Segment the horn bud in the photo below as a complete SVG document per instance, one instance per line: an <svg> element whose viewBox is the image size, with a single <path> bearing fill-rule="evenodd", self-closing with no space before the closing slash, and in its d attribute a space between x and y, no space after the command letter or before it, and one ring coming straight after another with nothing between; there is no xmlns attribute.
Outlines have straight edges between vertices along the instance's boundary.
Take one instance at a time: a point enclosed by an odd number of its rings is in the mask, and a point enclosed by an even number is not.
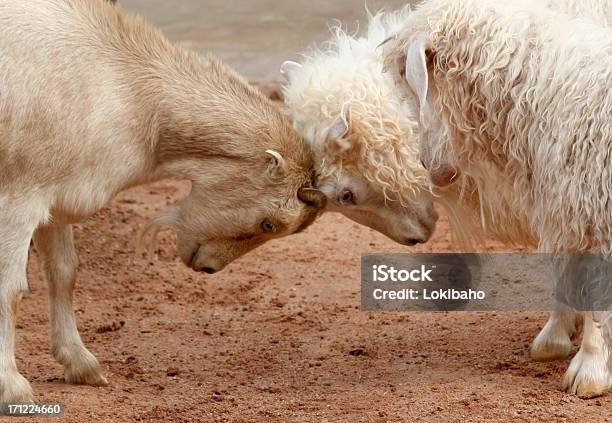
<svg viewBox="0 0 612 423"><path fill-rule="evenodd" d="M308 205L316 208L321 209L325 207L327 202L327 198L323 192L319 190L311 188L300 188L298 191L298 198L303 202Z"/></svg>

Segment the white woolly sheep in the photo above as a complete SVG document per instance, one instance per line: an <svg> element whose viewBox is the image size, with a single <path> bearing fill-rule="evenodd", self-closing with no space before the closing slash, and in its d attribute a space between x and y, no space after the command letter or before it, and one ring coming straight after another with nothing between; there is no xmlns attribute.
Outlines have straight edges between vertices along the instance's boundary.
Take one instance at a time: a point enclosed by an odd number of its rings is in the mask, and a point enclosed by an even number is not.
<svg viewBox="0 0 612 423"><path fill-rule="evenodd" d="M435 184L444 185L450 182L436 176L436 169L459 169L470 178L493 217L494 226L504 228L514 240L534 238L543 252L592 252L609 256L612 251L612 210L609 206L612 190L612 179L609 174L612 144L612 30L584 19L573 19L568 15L522 0L501 3L487 0L467 0L461 3L447 0L433 0L423 4L407 18L404 30L387 47L389 64L393 60L398 89L408 93L405 100L419 111L420 141L422 156ZM608 389L612 380L607 364L610 348L590 315L586 315L581 349L572 362L563 382L567 389L583 397L600 395ZM505 209L494 203L501 198Z"/></svg>
<svg viewBox="0 0 612 423"><path fill-rule="evenodd" d="M107 384L97 360L83 345L77 329L71 300L78 261L70 225L94 214L122 189L169 176L192 181L192 193L177 206L157 217L147 229L154 230L163 223L177 228L179 254L183 262L197 271L216 272L233 260L268 240L301 230L314 220L326 197L311 187L313 167L311 149L274 105L231 70L212 57L203 58L171 45L159 32L140 19L128 20L120 9L103 0L30 0L1 2L0 13L0 403L33 401L32 390L26 379L18 372L14 355L16 309L23 292L27 292L26 269L29 244L33 237L50 286L50 318L53 356L63 364L67 383Z"/></svg>
<svg viewBox="0 0 612 423"><path fill-rule="evenodd" d="M418 128L416 108L398 99L391 75L384 73L379 45L400 29L410 13L409 8L390 14L378 14L370 19L367 36L355 38L337 29L328 49L324 51L317 50L306 56L302 64L287 61L281 69L288 81L285 91L286 102L290 107L298 130L303 133L313 146L317 170L320 174L318 184L328 196L330 207L359 222L380 230L394 239L405 239L420 235L394 230L415 216L410 203L399 201L406 193L419 195L422 201L430 202L429 185L422 175L423 169L418 158L417 138ZM437 199L448 211L453 232L464 244L476 231L478 219L488 235L503 241L515 240L522 244L537 245L536 240L523 228L517 232L528 236L517 239L503 228L492 224L489 207L480 207L481 200L467 177L462 179L463 187L435 191ZM576 317L574 312L554 312L549 321L534 343L532 353L535 359L549 359L568 356L572 348L571 335L576 331ZM602 25L608 22L599 11L611 11L606 7L610 0L594 0L587 3L570 0L549 0L549 5L569 13L597 17ZM498 204L498 212L509 209L504 205ZM347 195L351 201L345 202Z"/></svg>

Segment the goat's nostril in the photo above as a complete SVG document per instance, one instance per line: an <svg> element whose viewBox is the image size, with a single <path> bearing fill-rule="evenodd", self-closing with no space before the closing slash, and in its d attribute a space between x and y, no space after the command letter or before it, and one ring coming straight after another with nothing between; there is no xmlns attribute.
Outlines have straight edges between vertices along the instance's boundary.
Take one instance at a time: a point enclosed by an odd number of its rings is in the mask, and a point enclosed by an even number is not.
<svg viewBox="0 0 612 423"><path fill-rule="evenodd" d="M209 274L213 274L217 272L212 268L210 267L204 267L202 270L202 272Z"/></svg>

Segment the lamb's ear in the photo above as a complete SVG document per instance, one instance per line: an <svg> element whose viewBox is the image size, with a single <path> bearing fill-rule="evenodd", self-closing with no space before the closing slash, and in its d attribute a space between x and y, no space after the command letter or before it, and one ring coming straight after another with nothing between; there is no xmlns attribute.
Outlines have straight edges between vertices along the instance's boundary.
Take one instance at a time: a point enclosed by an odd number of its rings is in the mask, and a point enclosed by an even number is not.
<svg viewBox="0 0 612 423"><path fill-rule="evenodd" d="M420 32L415 35L406 47L405 58L405 78L408 84L419 100L420 112L420 124L423 129L428 129L431 121L431 108L428 101L429 81L427 54L428 50L431 49L431 43L428 34L424 32Z"/></svg>
<svg viewBox="0 0 612 423"><path fill-rule="evenodd" d="M328 146L330 150L338 154L344 153L351 149L352 145L350 141L344 137L350 132L350 103L346 102L342 107L341 112L328 129L326 140Z"/></svg>
<svg viewBox="0 0 612 423"><path fill-rule="evenodd" d="M296 62L292 61L286 61L281 65L280 72L281 74L288 83L292 82L292 79L294 75L297 70L301 69L302 65Z"/></svg>
<svg viewBox="0 0 612 423"><path fill-rule="evenodd" d="M287 165L284 159L281 154L276 151L272 150L266 150L266 154L270 155L268 167L268 172L269 176L275 177L284 175L286 172Z"/></svg>

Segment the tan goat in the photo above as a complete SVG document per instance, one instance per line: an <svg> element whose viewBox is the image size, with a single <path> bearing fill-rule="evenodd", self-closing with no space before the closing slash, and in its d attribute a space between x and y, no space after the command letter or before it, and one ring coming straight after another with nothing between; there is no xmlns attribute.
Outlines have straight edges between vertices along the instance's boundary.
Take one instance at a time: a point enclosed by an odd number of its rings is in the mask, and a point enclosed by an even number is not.
<svg viewBox="0 0 612 423"><path fill-rule="evenodd" d="M214 272L265 241L299 231L311 223L324 203L323 194L310 188L312 159L308 146L273 105L235 73L211 57L205 58L173 46L156 30L139 19L128 20L120 9L103 0L52 0L0 1L0 403L33 400L30 384L17 370L14 354L16 309L23 292L27 292L26 269L30 241L33 237L50 286L50 316L53 355L64 366L67 383L106 384L100 365L79 338L71 299L78 262L70 224L88 218L124 188L167 177L191 180L193 189L187 198L155 219L148 229L170 224L177 229L179 254L183 262L197 271Z"/></svg>

